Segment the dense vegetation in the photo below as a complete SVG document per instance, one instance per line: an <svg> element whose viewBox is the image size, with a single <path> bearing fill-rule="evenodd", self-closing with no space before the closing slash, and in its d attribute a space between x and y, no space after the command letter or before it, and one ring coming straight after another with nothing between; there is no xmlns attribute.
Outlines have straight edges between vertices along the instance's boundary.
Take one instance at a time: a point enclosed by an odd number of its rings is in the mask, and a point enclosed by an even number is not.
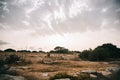
<svg viewBox="0 0 120 80"><path fill-rule="evenodd" d="M52 78L51 76L49 80L55 80L60 79L60 80L65 79L68 80L66 79L75 80L93 80L90 76L89 74L81 74L77 76L73 76L69 75L66 73L59 73L55 74Z"/></svg>
<svg viewBox="0 0 120 80"><path fill-rule="evenodd" d="M66 53L64 54L68 53L66 54L71 53L79 53L79 57L84 60L97 61L101 61L111 59L115 59L120 58L120 48L117 48L117 46L110 43L106 43L108 44L104 44L95 48L93 51L92 49L81 51L83 52L75 51L70 51L69 49L62 47L58 46L53 49L55 50L50 50L52 51L48 52L47 56L50 57L50 53ZM9 48L10 49L7 49L3 51L0 52L22 52L37 53L39 52L42 53L40 52L45 53L44 51L36 51L22 50L17 51L13 49Z"/></svg>
<svg viewBox="0 0 120 80"><path fill-rule="evenodd" d="M16 52L16 50L9 48L5 50L3 51L5 52Z"/></svg>
<svg viewBox="0 0 120 80"><path fill-rule="evenodd" d="M71 52L67 49L63 47L58 46L53 49L55 50L51 50L50 53L67 53Z"/></svg>
<svg viewBox="0 0 120 80"><path fill-rule="evenodd" d="M101 46L96 47L94 50L89 49L91 50L86 50L82 51L79 55L80 58L84 60L98 61L101 61L109 59L115 59L120 58L120 48L118 48L114 45L110 43L106 43L108 44L104 44Z"/></svg>
<svg viewBox="0 0 120 80"><path fill-rule="evenodd" d="M57 74L50 78L50 80L52 80L64 78L69 78L71 80L77 80L77 78L72 76L65 73L57 73Z"/></svg>
<svg viewBox="0 0 120 80"><path fill-rule="evenodd" d="M2 57L0 57L0 74L4 73L11 67L7 64L14 64L18 61L20 61L20 57L14 54L10 55L4 58Z"/></svg>

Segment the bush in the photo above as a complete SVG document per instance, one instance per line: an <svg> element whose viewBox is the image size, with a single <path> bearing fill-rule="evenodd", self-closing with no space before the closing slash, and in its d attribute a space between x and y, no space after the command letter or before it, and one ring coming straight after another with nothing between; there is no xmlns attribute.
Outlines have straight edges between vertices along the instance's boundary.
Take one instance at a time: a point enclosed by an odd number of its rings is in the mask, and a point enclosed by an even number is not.
<svg viewBox="0 0 120 80"><path fill-rule="evenodd" d="M20 75L18 71L14 70L9 70L4 73L15 76L19 76Z"/></svg>
<svg viewBox="0 0 120 80"><path fill-rule="evenodd" d="M102 51L100 51L105 53L103 54L108 54L110 55L105 55L109 58L120 58L120 49L118 48L114 45L110 43L106 44L101 45L103 46L97 46L99 47L95 48L95 50L99 50L102 49Z"/></svg>
<svg viewBox="0 0 120 80"><path fill-rule="evenodd" d="M52 77L51 76L49 80L52 80L64 78L69 78L71 80L77 80L77 77L72 76L65 73L58 73Z"/></svg>
<svg viewBox="0 0 120 80"><path fill-rule="evenodd" d="M6 64L6 61L2 59L0 59L0 67Z"/></svg>
<svg viewBox="0 0 120 80"><path fill-rule="evenodd" d="M85 50L79 54L79 57L84 60L98 61L101 61L106 60L112 58L113 59L120 58L120 48L117 48L116 46L109 43L108 44L104 44L101 46L96 47L94 50Z"/></svg>
<svg viewBox="0 0 120 80"><path fill-rule="evenodd" d="M50 53L47 53L47 57L50 57Z"/></svg>
<svg viewBox="0 0 120 80"><path fill-rule="evenodd" d="M48 53L56 53L54 52L56 51L52 50Z"/></svg>
<svg viewBox="0 0 120 80"><path fill-rule="evenodd" d="M33 75L23 75L23 78L24 76L26 80L41 80Z"/></svg>
<svg viewBox="0 0 120 80"><path fill-rule="evenodd" d="M120 80L120 68L118 71L114 72L110 78L110 80Z"/></svg>
<svg viewBox="0 0 120 80"><path fill-rule="evenodd" d="M6 65L6 61L4 59L0 59L0 74L5 73L10 67Z"/></svg>
<svg viewBox="0 0 120 80"><path fill-rule="evenodd" d="M16 52L16 50L10 48L3 51L7 52Z"/></svg>
<svg viewBox="0 0 120 80"><path fill-rule="evenodd" d="M103 49L105 48L100 48L96 49L93 51L92 52L89 56L89 60L94 61L101 61L105 60L109 57L109 53L108 52Z"/></svg>
<svg viewBox="0 0 120 80"><path fill-rule="evenodd" d="M71 80L93 80L90 76L89 74L82 73L75 77L76 76L72 76L65 73L57 73L57 74L50 78L49 80L61 79L65 78L69 78Z"/></svg>
<svg viewBox="0 0 120 80"><path fill-rule="evenodd" d="M50 51L50 53L54 52L55 53L67 53L71 52L67 49L63 47L58 46L53 49L55 50Z"/></svg>
<svg viewBox="0 0 120 80"><path fill-rule="evenodd" d="M91 51L89 50L85 50L79 54L79 57L84 60L88 60L89 56L91 53Z"/></svg>
<svg viewBox="0 0 120 80"><path fill-rule="evenodd" d="M78 75L78 80L94 80L89 76L91 75L84 73L82 73Z"/></svg>
<svg viewBox="0 0 120 80"><path fill-rule="evenodd" d="M10 55L6 58L7 65L8 64L17 63L15 62L20 61L20 57L14 54Z"/></svg>
<svg viewBox="0 0 120 80"><path fill-rule="evenodd" d="M26 50L19 50L16 52L21 52L30 53L32 51Z"/></svg>

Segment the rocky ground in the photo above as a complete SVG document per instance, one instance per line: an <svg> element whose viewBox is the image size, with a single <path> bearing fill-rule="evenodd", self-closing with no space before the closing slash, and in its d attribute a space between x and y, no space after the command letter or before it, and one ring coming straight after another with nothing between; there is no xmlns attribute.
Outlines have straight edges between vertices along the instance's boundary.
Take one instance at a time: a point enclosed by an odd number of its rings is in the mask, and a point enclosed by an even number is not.
<svg viewBox="0 0 120 80"><path fill-rule="evenodd" d="M31 53L33 54L28 54L24 55L25 59L31 63L23 65L18 64L14 65L11 65L10 69L8 70L6 74L1 74L0 76L0 80L49 80L49 78L59 72L65 72L69 74L69 75L76 76L82 73L90 74L91 77L97 80L118 80L116 79L115 79L120 72L120 61L115 61L103 62L99 62L83 61L79 59L77 54L53 54L49 57L46 57L46 54L34 53L36 54ZM64 79L55 79L58 80L71 80L68 78Z"/></svg>

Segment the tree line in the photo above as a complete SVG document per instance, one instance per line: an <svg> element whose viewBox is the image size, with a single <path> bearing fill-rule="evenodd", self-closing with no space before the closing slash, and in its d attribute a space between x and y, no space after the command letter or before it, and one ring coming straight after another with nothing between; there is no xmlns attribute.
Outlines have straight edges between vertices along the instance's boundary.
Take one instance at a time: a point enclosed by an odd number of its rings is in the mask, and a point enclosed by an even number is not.
<svg viewBox="0 0 120 80"><path fill-rule="evenodd" d="M106 43L108 44L104 44L95 48L94 50L91 49L82 51L79 55L80 58L84 60L96 61L100 61L112 59L119 59L120 57L120 48L117 48L117 46L110 43Z"/></svg>
<svg viewBox="0 0 120 80"><path fill-rule="evenodd" d="M60 53L64 54L77 53L79 54L79 58L83 60L97 61L101 61L111 59L116 59L120 58L120 48L117 47L117 46L110 43L107 43L100 46L97 46L96 48L92 50L93 49L86 50L80 51L82 52L78 51L71 51L68 49L67 48L58 46L54 48L54 49L48 52L42 51L32 51L34 53L40 52L41 53L49 53L48 57L50 54L51 53L58 53L62 54ZM32 52L28 50L19 50L17 51L13 49L9 48L10 49L7 49L1 52L29 52L27 53Z"/></svg>

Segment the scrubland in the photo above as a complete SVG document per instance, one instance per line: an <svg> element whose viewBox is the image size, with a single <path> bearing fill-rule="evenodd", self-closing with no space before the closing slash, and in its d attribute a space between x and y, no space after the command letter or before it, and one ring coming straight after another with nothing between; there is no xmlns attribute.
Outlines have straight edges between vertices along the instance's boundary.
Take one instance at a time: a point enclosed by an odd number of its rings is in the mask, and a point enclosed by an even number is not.
<svg viewBox="0 0 120 80"><path fill-rule="evenodd" d="M13 53L0 53L0 56L1 54L2 58L8 56L12 54L16 54L16 55L20 56L20 57L22 61L18 61L17 63L13 64L8 64L11 66L9 70L7 72L8 74L24 76L26 79L31 80L49 80L50 77L53 76L58 73L66 73L70 75L75 76L79 74L79 73L83 71L88 70L96 71L102 73L109 67L119 67L120 65L120 63L116 61L113 62L109 61L102 61L98 62L86 61L81 60L78 56L79 55L74 53L68 54L59 54L51 53L49 58L47 55L47 53L27 53L15 52Z"/></svg>

